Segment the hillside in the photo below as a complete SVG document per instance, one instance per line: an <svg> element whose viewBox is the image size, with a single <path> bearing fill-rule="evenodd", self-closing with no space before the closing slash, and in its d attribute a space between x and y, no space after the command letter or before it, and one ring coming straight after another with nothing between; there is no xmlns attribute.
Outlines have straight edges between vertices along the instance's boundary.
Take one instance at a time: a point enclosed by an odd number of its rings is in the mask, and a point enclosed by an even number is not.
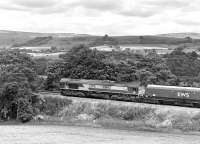
<svg viewBox="0 0 200 144"><path fill-rule="evenodd" d="M161 34L156 36L166 37L170 37L181 38L190 37L194 39L200 39L200 33L171 33L167 34Z"/></svg>
<svg viewBox="0 0 200 144"><path fill-rule="evenodd" d="M95 39L98 37L92 36L83 36L67 37L55 37L50 36L46 37L36 37L25 42L21 43L15 43L14 42L13 47L45 47L49 47L53 46L58 48L59 49L63 49L68 50L77 45L84 44L88 45L95 41Z"/></svg>
<svg viewBox="0 0 200 144"><path fill-rule="evenodd" d="M168 37L154 36L148 35L150 36L117 36L112 38L115 38L119 43L120 44L159 44L176 45L186 43L191 43L191 41L186 38L178 38ZM200 40L194 40L194 42L196 42L200 41Z"/></svg>
<svg viewBox="0 0 200 144"><path fill-rule="evenodd" d="M20 45L25 44L29 41L37 37L47 37L51 36L52 37L56 37L62 39L64 37L77 37L77 36L81 37L90 36L86 34L82 34L66 33L40 33L28 32L14 31L0 30L0 48L4 48L11 47L14 45L18 44ZM42 44L37 44L37 40L36 43L36 44L32 42L34 42L33 40L29 45L40 45ZM44 45L48 45L48 43L46 42L41 43Z"/></svg>
<svg viewBox="0 0 200 144"><path fill-rule="evenodd" d="M107 44L108 45L140 45L151 46L172 47L176 47L183 44L189 44L193 46L200 42L200 40L196 39L191 41L191 39L185 38L174 38L170 37L150 36L109 36L105 37L95 36L85 36L65 37L55 37L50 36L46 37L36 37L25 42L21 43L16 43L12 46L18 47L23 46L33 47L34 46L54 46L60 49L64 49L66 50L70 49L74 46L81 44L84 44L92 46L99 46Z"/></svg>
<svg viewBox="0 0 200 144"><path fill-rule="evenodd" d="M54 46L60 49L64 49L66 50L70 49L74 46L81 44L87 44L91 46L98 46L106 44L111 45L137 45L154 46L169 47L169 48L187 44L187 48L195 47L199 47L200 39L200 35L200 34L196 33L189 33L186 35L187 33L167 34L151 36L152 35L146 36L107 36L109 35L101 36L94 36L85 34L63 33L38 33L28 32L10 31L0 30L0 48L7 47L5 48L14 47L22 47L20 46L35 47L47 46L49 47ZM193 39L187 38L187 36L189 36ZM195 38L199 38L199 39L194 39Z"/></svg>

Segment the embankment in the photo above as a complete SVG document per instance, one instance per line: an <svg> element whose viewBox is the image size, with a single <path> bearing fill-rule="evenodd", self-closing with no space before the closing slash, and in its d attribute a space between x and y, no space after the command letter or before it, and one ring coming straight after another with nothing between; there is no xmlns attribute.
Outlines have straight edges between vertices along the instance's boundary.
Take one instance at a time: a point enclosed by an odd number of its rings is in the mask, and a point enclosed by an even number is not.
<svg viewBox="0 0 200 144"><path fill-rule="evenodd" d="M172 131L176 130L183 131L200 131L200 109L192 108L187 108L172 106L163 106L147 104L135 103L123 102L103 100L98 100L78 98L55 97L51 97L45 96L46 105L40 113L44 116L43 119L44 122L52 122L77 124L94 126L110 128L131 129L141 130L164 131Z"/></svg>

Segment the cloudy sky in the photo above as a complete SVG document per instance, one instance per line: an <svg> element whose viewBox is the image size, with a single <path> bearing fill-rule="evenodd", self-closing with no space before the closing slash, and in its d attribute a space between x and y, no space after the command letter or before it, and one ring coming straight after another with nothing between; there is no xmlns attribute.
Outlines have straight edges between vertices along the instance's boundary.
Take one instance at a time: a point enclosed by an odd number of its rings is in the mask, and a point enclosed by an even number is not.
<svg viewBox="0 0 200 144"><path fill-rule="evenodd" d="M138 35L183 32L200 32L200 0L0 0L0 29L3 30L31 31L36 32L46 32L81 33L103 35L106 33L112 35Z"/></svg>

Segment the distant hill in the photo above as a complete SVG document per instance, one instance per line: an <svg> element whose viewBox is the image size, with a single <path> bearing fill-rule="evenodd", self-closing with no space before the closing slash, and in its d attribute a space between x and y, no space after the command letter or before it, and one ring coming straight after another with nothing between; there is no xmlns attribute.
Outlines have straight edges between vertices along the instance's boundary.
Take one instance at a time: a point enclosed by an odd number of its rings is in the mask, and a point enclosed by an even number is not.
<svg viewBox="0 0 200 144"><path fill-rule="evenodd" d="M13 45L18 44L22 44L37 37L49 37L49 36L58 38L69 37L81 37L90 36L86 34L64 33L39 33L29 32L13 31L4 30L0 30L0 48L7 47L11 47Z"/></svg>
<svg viewBox="0 0 200 144"><path fill-rule="evenodd" d="M93 36L85 36L69 37L55 37L49 36L47 37L36 37L27 41L26 41L22 43L15 43L11 46L16 47L57 47L59 49L63 49L68 50L75 46L82 44L89 45L97 39L97 37Z"/></svg>
<svg viewBox="0 0 200 144"><path fill-rule="evenodd" d="M68 33L45 33L29 32L15 31L1 30L0 29L0 34L3 35L12 35L10 34L17 36L22 36L37 37L45 37L49 36L56 37L69 37L84 36L89 36L88 34L84 34Z"/></svg>
<svg viewBox="0 0 200 144"><path fill-rule="evenodd" d="M102 36L104 37L96 36L86 36L66 37L55 37L49 36L47 37L36 37L25 42L21 43L16 43L12 46L17 47L26 46L30 47L37 46L54 46L60 49L64 49L66 50L70 49L74 46L78 45L79 44L84 44L92 46L111 45L116 45L114 46L121 45L138 45L136 44L145 45L163 45L163 44L168 46L171 45L177 45L187 43L191 43L191 40L186 38L173 38L169 37L151 36L112 36L114 37L108 36L109 37ZM200 40L195 40L192 42L199 41L200 41Z"/></svg>
<svg viewBox="0 0 200 144"><path fill-rule="evenodd" d="M171 34L167 34L151 36L152 35L142 36L107 36L109 35L101 36L96 36L84 34L64 33L40 33L28 32L10 31L0 30L0 48L19 47L49 47L53 46L58 48L59 49L63 49L67 50L79 44L87 44L90 46L112 45L146 45L163 46L172 47L170 46L176 47L180 45L186 44L190 47L199 46L200 44L200 33L199 35L199 39L197 39L196 40L194 36L196 35L196 39L199 34L195 33L189 33L186 35L187 33ZM187 36L194 38L192 40Z"/></svg>
<svg viewBox="0 0 200 144"><path fill-rule="evenodd" d="M158 36L154 36L148 35L150 36L146 35L148 36L120 36L112 37L117 40L119 44L159 44L176 45L186 43L191 43L190 39L184 38L167 37ZM199 41L200 41L200 40L194 40L194 42Z"/></svg>
<svg viewBox="0 0 200 144"><path fill-rule="evenodd" d="M194 39L200 39L200 33L171 33L167 34L161 34L156 36L166 37L170 37L181 38L190 37Z"/></svg>

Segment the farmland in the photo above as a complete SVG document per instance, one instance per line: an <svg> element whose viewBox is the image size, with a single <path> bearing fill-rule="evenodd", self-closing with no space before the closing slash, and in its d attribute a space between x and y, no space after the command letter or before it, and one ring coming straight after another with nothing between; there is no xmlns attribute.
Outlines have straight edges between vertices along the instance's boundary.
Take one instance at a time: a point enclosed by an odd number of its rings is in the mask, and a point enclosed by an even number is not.
<svg viewBox="0 0 200 144"><path fill-rule="evenodd" d="M54 53L27 53L30 55L34 58L36 59L41 58L52 59L56 60L54 59L59 59L59 55L62 54L66 53L64 52L58 52Z"/></svg>

